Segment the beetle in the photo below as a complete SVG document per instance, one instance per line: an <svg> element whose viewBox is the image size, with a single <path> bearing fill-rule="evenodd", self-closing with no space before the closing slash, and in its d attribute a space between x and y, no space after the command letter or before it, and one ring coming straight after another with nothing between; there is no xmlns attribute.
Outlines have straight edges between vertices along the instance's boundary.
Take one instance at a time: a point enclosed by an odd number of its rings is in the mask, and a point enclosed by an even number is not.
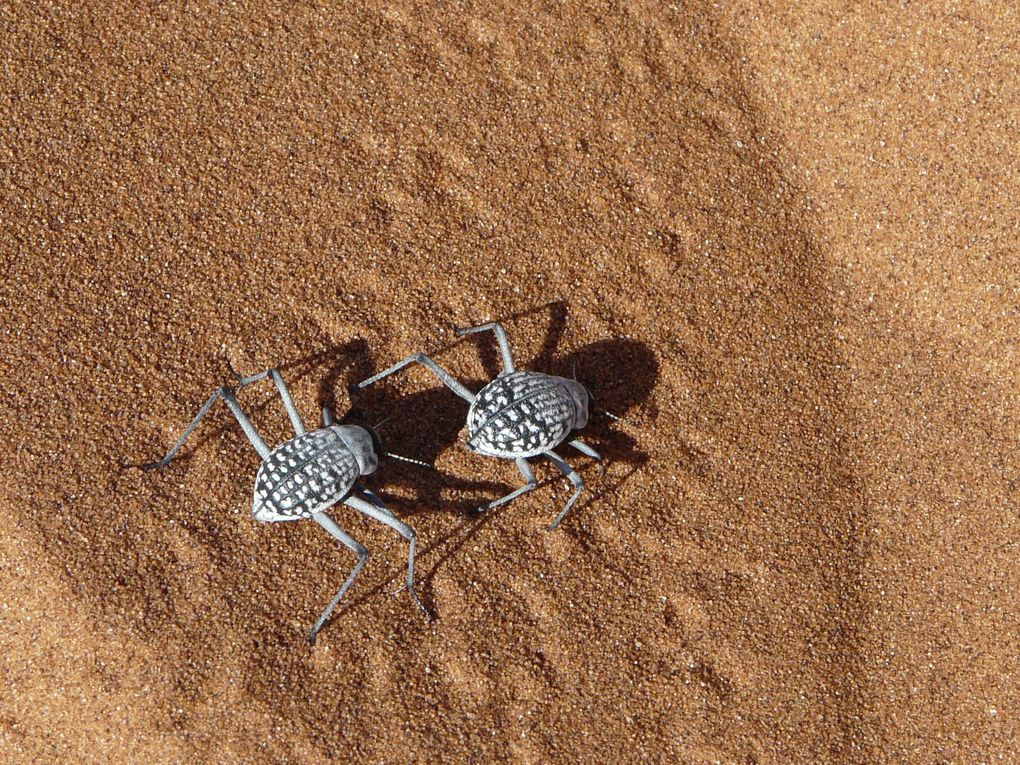
<svg viewBox="0 0 1020 765"><path fill-rule="evenodd" d="M324 406L322 427L309 431L305 428L286 383L276 368L247 377L234 373L238 380L235 387L222 386L213 393L177 442L162 460L141 465L142 469L151 470L167 466L218 399L223 400L262 459L255 481L252 517L261 522L283 522L311 518L359 558L356 566L310 630L309 639L314 644L319 632L367 562L370 552L344 531L325 511L341 503L397 531L410 545L405 587L421 610L430 615L414 589L416 535L413 529L395 516L376 495L360 483L358 479L376 472L382 450L379 438L371 428L337 423L331 410ZM246 386L268 377L276 384L296 436L271 450L238 404L236 393ZM408 459L386 453L390 458Z"/></svg>
<svg viewBox="0 0 1020 765"><path fill-rule="evenodd" d="M477 394L473 394L424 352L409 356L391 367L353 386L352 391L362 390L415 362L425 366L455 393L470 404L467 416L467 447L476 453L514 461L526 481L525 485L477 509L481 512L503 505L536 488L538 483L528 460L541 455L547 458L573 483L575 491L548 529L556 529L585 489L583 478L553 450L564 443L603 464L601 454L572 434L588 423L591 397L587 389L576 380L530 371L516 370L504 327L497 321L476 326L453 329L458 337L490 330L495 335L502 359L503 371Z"/></svg>

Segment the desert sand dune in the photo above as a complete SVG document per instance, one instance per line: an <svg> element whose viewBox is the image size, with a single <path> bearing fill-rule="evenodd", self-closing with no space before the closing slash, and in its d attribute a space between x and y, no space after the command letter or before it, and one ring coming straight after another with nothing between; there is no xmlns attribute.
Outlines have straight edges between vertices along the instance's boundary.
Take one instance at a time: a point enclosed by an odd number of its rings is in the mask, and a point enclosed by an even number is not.
<svg viewBox="0 0 1020 765"><path fill-rule="evenodd" d="M947 763L1016 761L1018 754L1017 358L1018 20L1008 9L864 6L839 12L822 3L435 6L253 3L197 7L6 5L0 76L0 307L3 335L0 569L2 580L0 747L10 762L292 763L377 762ZM258 525L249 515L257 456L225 409L216 409L169 468L149 474L129 466L162 455L215 387L229 381L228 364L249 373L279 365L308 424L326 404L380 430L392 450L434 463L435 471L390 462L367 481L420 535L419 588L437 619L423 620L400 586L407 546L395 533L341 508L334 516L374 557L313 648L305 632L355 561L313 523ZM608 459L608 473L571 453L590 490L555 533L544 530L572 490L556 470L538 462L539 490L479 518L469 510L517 485L514 466L463 449L464 403L419 368L352 398L346 387L412 352L428 350L474 391L499 370L491 337L454 338L451 327L503 318L520 366L581 378L622 422L596 417L585 435ZM269 443L291 436L283 409L269 384L243 391L240 399Z"/></svg>

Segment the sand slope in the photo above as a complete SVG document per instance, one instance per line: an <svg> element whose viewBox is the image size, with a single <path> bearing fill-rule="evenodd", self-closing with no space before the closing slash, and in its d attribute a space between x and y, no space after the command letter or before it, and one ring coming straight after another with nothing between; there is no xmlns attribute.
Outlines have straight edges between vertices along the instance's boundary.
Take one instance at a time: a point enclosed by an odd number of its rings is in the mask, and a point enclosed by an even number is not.
<svg viewBox="0 0 1020 765"><path fill-rule="evenodd" d="M868 763L1007 762L1018 756L1017 395L1017 18L970 8L832 11L826 5L770 2L749 11L698 4L437 7L245 3L215 8L4 6L0 92L0 207L2 282L0 629L0 745L17 762L473 762ZM607 476L572 454L593 491L554 534L543 531L570 491L550 465L538 464L542 489L481 519L464 511L517 485L513 466L467 453L457 442L465 407L420 369L355 400L359 419L378 422L393 449L436 462L437 473L390 464L369 482L419 531L421 590L439 618L425 622L398 587L407 547L389 531L342 509L335 516L375 557L314 650L303 634L354 561L314 524L259 526L248 515L257 458L224 410L214 414L174 466L157 475L123 467L161 453L233 365L250 373L279 364L309 422L325 402L347 409L346 385L413 351L428 350L475 389L499 367L490 338L454 343L450 326L504 317L521 366L581 376L626 424L594 423L587 438L610 458ZM287 419L268 385L242 394L268 441L287 438Z"/></svg>

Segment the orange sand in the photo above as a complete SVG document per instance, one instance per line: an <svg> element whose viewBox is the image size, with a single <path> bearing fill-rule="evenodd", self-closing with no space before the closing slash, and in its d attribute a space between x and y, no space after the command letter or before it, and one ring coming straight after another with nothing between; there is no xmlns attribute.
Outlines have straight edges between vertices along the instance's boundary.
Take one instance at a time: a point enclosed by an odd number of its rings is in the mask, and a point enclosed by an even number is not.
<svg viewBox="0 0 1020 765"><path fill-rule="evenodd" d="M1004 763L1020 761L1018 490L1020 102L1020 19L1008 3L854 4L773 0L759 3L447 4L245 3L159 6L9 3L0 8L0 314L2 318L0 552L0 750L10 763L636 762L687 763ZM436 461L438 473L392 464L369 481L421 535L421 592L439 616L429 624L397 588L407 547L388 530L342 509L335 515L375 556L314 650L304 633L354 561L314 524L258 525L248 515L257 457L221 408L168 470L152 475L121 467L162 454L232 364L250 373L278 363L309 421L325 401L347 409L346 385L415 350L429 350L476 388L497 364L491 339L453 343L449 326L504 317L521 366L580 374L627 424L595 423L587 437L611 459L606 477L576 457L592 491L554 534L544 530L570 489L548 464L538 464L542 489L482 519L463 512L517 484L513 465L468 454L457 442L465 407L420 369L356 401L363 422L398 414L384 430L392 449ZM241 396L269 441L287 436L287 422L268 384Z"/></svg>

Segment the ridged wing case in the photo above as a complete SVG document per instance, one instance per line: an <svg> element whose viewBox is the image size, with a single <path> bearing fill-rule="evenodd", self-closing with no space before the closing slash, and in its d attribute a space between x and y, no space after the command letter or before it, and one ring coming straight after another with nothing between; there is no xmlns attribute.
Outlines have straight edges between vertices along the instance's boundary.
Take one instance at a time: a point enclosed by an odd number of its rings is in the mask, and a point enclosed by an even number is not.
<svg viewBox="0 0 1020 765"><path fill-rule="evenodd" d="M576 416L576 406L565 388L556 377L534 372L518 371L501 375L486 386L477 396L468 413L468 446L478 452L502 458L527 457L537 455L560 444L571 431Z"/></svg>
<svg viewBox="0 0 1020 765"><path fill-rule="evenodd" d="M301 435L277 447L263 462L255 481L253 516L260 521L285 521L306 518L342 500L350 490L359 474L358 464L354 456L341 439L331 428L322 428Z"/></svg>

